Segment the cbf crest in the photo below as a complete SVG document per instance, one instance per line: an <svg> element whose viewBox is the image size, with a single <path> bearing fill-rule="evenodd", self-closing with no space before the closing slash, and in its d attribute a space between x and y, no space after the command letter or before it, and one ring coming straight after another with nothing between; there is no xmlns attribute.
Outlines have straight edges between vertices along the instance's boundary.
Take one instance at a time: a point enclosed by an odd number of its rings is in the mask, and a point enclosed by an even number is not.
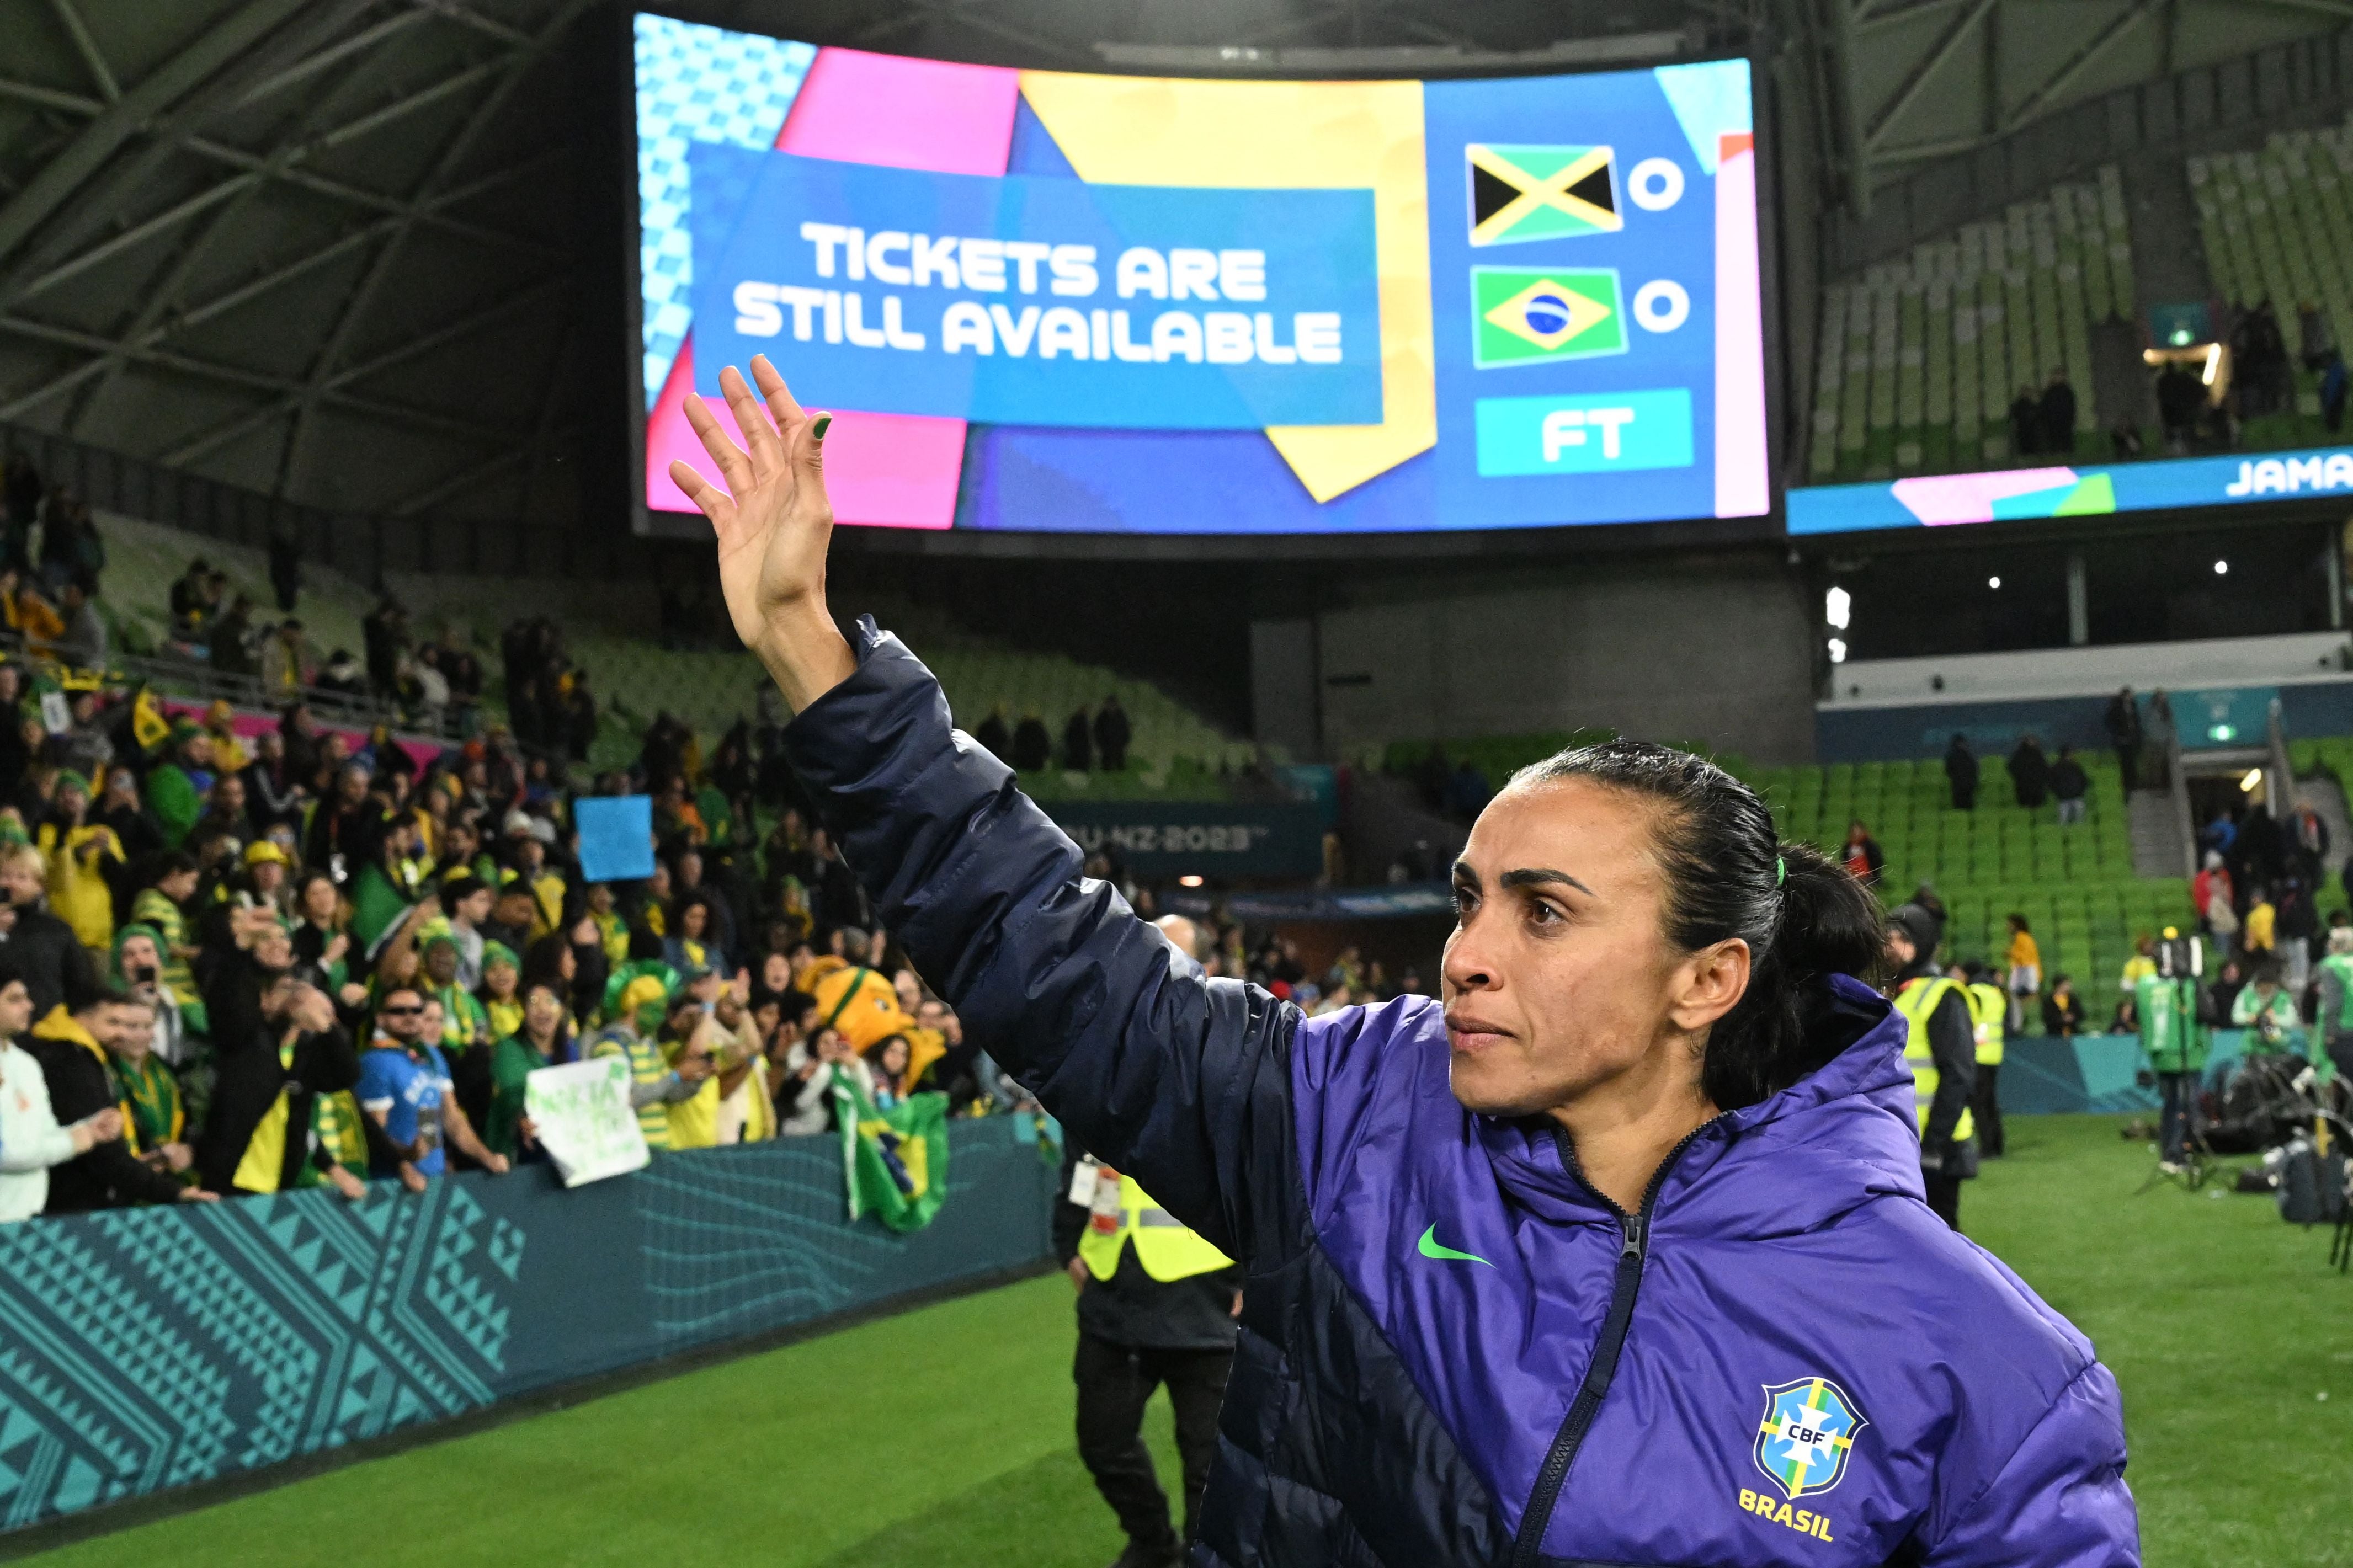
<svg viewBox="0 0 2353 1568"><path fill-rule="evenodd" d="M1793 1500L1831 1490L1843 1477L1855 1436L1869 1422L1853 1400L1834 1382L1816 1376L1763 1388L1767 1405L1754 1448L1755 1463Z"/></svg>

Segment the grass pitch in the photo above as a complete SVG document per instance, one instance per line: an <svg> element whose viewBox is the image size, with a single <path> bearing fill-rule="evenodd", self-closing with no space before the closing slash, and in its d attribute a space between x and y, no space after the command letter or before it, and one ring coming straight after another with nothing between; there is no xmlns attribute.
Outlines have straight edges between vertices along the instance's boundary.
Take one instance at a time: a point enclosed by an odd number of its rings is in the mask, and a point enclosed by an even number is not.
<svg viewBox="0 0 2353 1568"><path fill-rule="evenodd" d="M340 1568L537 1564L816 1568L1102 1568L1121 1541L1071 1450L1071 1287L1057 1276L970 1297L330 1473L26 1559L46 1568L165 1561L179 1568L332 1562ZM1967 1227L2091 1336L2122 1384L2147 1561L2155 1568L2353 1567L2353 1281L2324 1269L2327 1236L2283 1225L2267 1198L2164 1188L2134 1195L2152 1160L2147 1144L2123 1142L2110 1117L2012 1118L2010 1153L1965 1191ZM1163 1399L1147 1421L1165 1486L1176 1476Z"/></svg>

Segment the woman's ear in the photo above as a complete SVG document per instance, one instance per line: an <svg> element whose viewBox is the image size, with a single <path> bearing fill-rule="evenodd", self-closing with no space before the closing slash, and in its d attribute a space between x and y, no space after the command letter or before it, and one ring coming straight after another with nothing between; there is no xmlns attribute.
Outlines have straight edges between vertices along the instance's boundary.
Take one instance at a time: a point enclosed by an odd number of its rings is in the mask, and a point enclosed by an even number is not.
<svg viewBox="0 0 2353 1568"><path fill-rule="evenodd" d="M1676 971L1668 1015L1677 1028L1689 1034L1708 1027L1730 1011L1745 993L1750 977L1752 954L1746 941L1736 938L1715 943L1690 955Z"/></svg>

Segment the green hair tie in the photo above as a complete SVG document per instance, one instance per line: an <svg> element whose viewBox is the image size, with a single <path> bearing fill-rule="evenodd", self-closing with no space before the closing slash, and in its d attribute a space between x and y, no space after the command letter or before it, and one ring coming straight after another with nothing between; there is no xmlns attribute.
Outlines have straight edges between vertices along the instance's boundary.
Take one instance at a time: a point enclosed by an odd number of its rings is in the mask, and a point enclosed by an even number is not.
<svg viewBox="0 0 2353 1568"><path fill-rule="evenodd" d="M1786 859L1777 856L1777 876L1776 884L1778 889L1784 885L1786 881Z"/></svg>

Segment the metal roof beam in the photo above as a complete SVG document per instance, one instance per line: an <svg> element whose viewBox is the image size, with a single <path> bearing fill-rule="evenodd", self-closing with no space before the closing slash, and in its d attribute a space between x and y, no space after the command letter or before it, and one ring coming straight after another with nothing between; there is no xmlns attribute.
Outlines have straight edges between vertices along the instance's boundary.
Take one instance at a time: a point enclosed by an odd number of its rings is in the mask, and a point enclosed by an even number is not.
<svg viewBox="0 0 2353 1568"><path fill-rule="evenodd" d="M482 15L451 0L407 0L408 4L416 7L417 15L436 16L498 39L511 46L527 48L533 41L533 36L526 30Z"/></svg>
<svg viewBox="0 0 2353 1568"><path fill-rule="evenodd" d="M496 452L397 500L385 510L390 517L411 517L441 500L528 458L535 448L521 445Z"/></svg>
<svg viewBox="0 0 2353 1568"><path fill-rule="evenodd" d="M527 47L518 48L500 63L501 78L442 148L432 167L414 193L420 202L451 176L476 140L503 109L529 66L596 0L567 0L543 23ZM312 363L311 379L314 388L331 384L345 374L333 369L355 327L373 304L377 290L390 276L410 226L405 224L391 234L347 297ZM294 489L303 464L314 404L307 398L294 405L292 425L281 453L276 492L284 495Z"/></svg>
<svg viewBox="0 0 2353 1568"><path fill-rule="evenodd" d="M286 146L264 160L223 147L213 150L248 166L240 173L125 229L31 278L9 294L5 308L13 309L21 302L232 197L260 180L280 178L303 159L364 135L409 112L470 87L502 65L502 61L461 71L307 141ZM496 237L500 241L546 253L552 248L539 242L468 225L475 237ZM375 198L352 187L345 198L366 197L366 205L391 203L413 222L417 204L394 197Z"/></svg>
<svg viewBox="0 0 2353 1568"><path fill-rule="evenodd" d="M100 353L118 351L132 359L184 374L265 391L282 391L293 384L282 377L227 365L164 350L120 345L100 335L17 317L0 315L0 331L59 346Z"/></svg>
<svg viewBox="0 0 2353 1568"><path fill-rule="evenodd" d="M274 93L297 83L353 54L371 49L382 41L427 19L422 12L399 13L338 42L317 50L276 73L252 84L224 106L227 110L241 110Z"/></svg>
<svg viewBox="0 0 2353 1568"><path fill-rule="evenodd" d="M331 402L368 415L441 433L475 439L522 440L529 434L347 389L340 385L312 389L286 377L243 369L164 350L121 346L92 334L17 318L0 316L0 331L62 346L101 352L120 351L130 360L172 372L253 390ZM264 424L288 411L290 401L282 400L256 415L240 416L236 433ZM387 363L422 350L405 344L402 350L384 357ZM185 460L176 453L163 459L168 467ZM447 342L447 331L436 337Z"/></svg>
<svg viewBox="0 0 2353 1568"><path fill-rule="evenodd" d="M212 297L142 329L134 329L107 343L103 354L0 403L0 421L7 421L123 364L129 348L151 348L292 282L349 252L373 244L399 227L407 213L400 212L364 226ZM545 148L512 164L433 195L416 215L430 219L430 209L465 202L534 174L563 153L563 148Z"/></svg>
<svg viewBox="0 0 2353 1568"><path fill-rule="evenodd" d="M2078 75L2152 14L2159 0L2134 0L2133 4L2098 33L2003 119L2000 130L2006 134L2029 121L2066 88Z"/></svg>
<svg viewBox="0 0 2353 1568"><path fill-rule="evenodd" d="M152 350L179 334L238 308L343 256L383 239L411 217L429 222L439 221L436 208L461 204L537 173L565 153L561 147L543 149L506 166L438 193L421 203L391 203L394 210L386 216L204 300L106 342L100 356L0 403L0 420L16 419L40 404L120 369L141 351ZM97 340L74 339L71 346L89 346ZM169 291L157 295L159 305Z"/></svg>
<svg viewBox="0 0 2353 1568"><path fill-rule="evenodd" d="M301 11L309 0L248 0L172 55L162 66L88 125L0 210L0 258L14 254L41 224L82 191L86 183L127 142L157 115L176 103Z"/></svg>
<svg viewBox="0 0 2353 1568"><path fill-rule="evenodd" d="M105 101L111 104L119 101L121 97L121 88L72 0L51 0L51 7L68 34Z"/></svg>
<svg viewBox="0 0 2353 1568"><path fill-rule="evenodd" d="M220 163L381 214L416 217L427 225L464 237L543 255L554 255L559 247L537 238L444 215L439 209L454 204L439 199L421 206L412 199L366 189L308 171L292 163L283 164L218 143L192 140L186 144L190 151ZM501 174L493 183L502 183L512 174Z"/></svg>
<svg viewBox="0 0 2353 1568"><path fill-rule="evenodd" d="M2279 8L2305 11L2343 19L2353 19L2353 5L2344 0L2253 0L2256 4Z"/></svg>
<svg viewBox="0 0 2353 1568"><path fill-rule="evenodd" d="M1873 153L1873 165L1882 167L1929 162L1972 151L1995 138L1986 135L1968 135L1930 142L1903 144Z"/></svg>
<svg viewBox="0 0 2353 1568"><path fill-rule="evenodd" d="M258 181L232 200L218 206L178 242L176 252L162 275L143 288L130 323L110 333L119 342L151 346L169 334L153 330L169 313L174 331L188 324L182 313L184 292L218 237L234 232L239 215L266 186ZM83 379L63 418L64 432L78 437L128 361L121 354L110 354L93 363L97 374ZM322 114L363 68L353 59L309 89L298 116L282 140L297 144L316 126Z"/></svg>
<svg viewBox="0 0 2353 1568"><path fill-rule="evenodd" d="M343 391L345 386L481 328L567 279L565 275L554 275L538 280L465 317L322 379L303 383L280 380L280 386L287 395L268 406L245 414L192 439L162 459L169 466L188 462L249 431L291 415L302 418L322 400L365 407L372 400ZM474 436L522 440L522 433L474 426Z"/></svg>
<svg viewBox="0 0 2353 1568"><path fill-rule="evenodd" d="M1981 24L1999 0L1975 0L1947 28L1935 44L1910 70L1888 101L1880 109L1862 134L1865 152L1873 153L1887 141L1897 121L1915 100L1936 72L1955 53L1966 37Z"/></svg>
<svg viewBox="0 0 2353 1568"><path fill-rule="evenodd" d="M448 204L438 202L421 210L398 195L374 191L302 169L297 162L272 159L206 138L193 135L183 138L178 145L194 154L247 173L252 173L376 212L397 215L414 213L430 226L466 237L553 255L556 247L540 240L491 226L474 224L444 216L437 209ZM90 117L103 113L105 105L97 100L0 78L0 98L11 98ZM381 35L385 28L371 28L368 35Z"/></svg>
<svg viewBox="0 0 2353 1568"><path fill-rule="evenodd" d="M0 99L11 99L42 107L63 110L93 119L105 112L106 105L100 100L7 79L0 79Z"/></svg>
<svg viewBox="0 0 2353 1568"><path fill-rule="evenodd" d="M39 274L11 292L0 307L12 310L30 297L75 276L232 197L255 182L254 176L241 176L209 187L141 223L133 225L46 272Z"/></svg>
<svg viewBox="0 0 2353 1568"><path fill-rule="evenodd" d="M1927 12L1953 5L1965 4L1968 0L1853 0L1856 7L1854 21L1858 28L1870 28L1902 20L1906 20Z"/></svg>
<svg viewBox="0 0 2353 1568"><path fill-rule="evenodd" d="M112 229L152 206L153 190L178 188L167 181L166 168L178 153L176 138L215 114L231 95L345 30L353 18L373 8L375 0L308 0L300 12L216 70L174 103L143 119L107 159L80 181L69 202L49 216L13 255L0 253L0 299L15 292L30 278L55 266L79 249L107 237ZM148 89L143 81L119 105L79 133L76 145L104 125Z"/></svg>

